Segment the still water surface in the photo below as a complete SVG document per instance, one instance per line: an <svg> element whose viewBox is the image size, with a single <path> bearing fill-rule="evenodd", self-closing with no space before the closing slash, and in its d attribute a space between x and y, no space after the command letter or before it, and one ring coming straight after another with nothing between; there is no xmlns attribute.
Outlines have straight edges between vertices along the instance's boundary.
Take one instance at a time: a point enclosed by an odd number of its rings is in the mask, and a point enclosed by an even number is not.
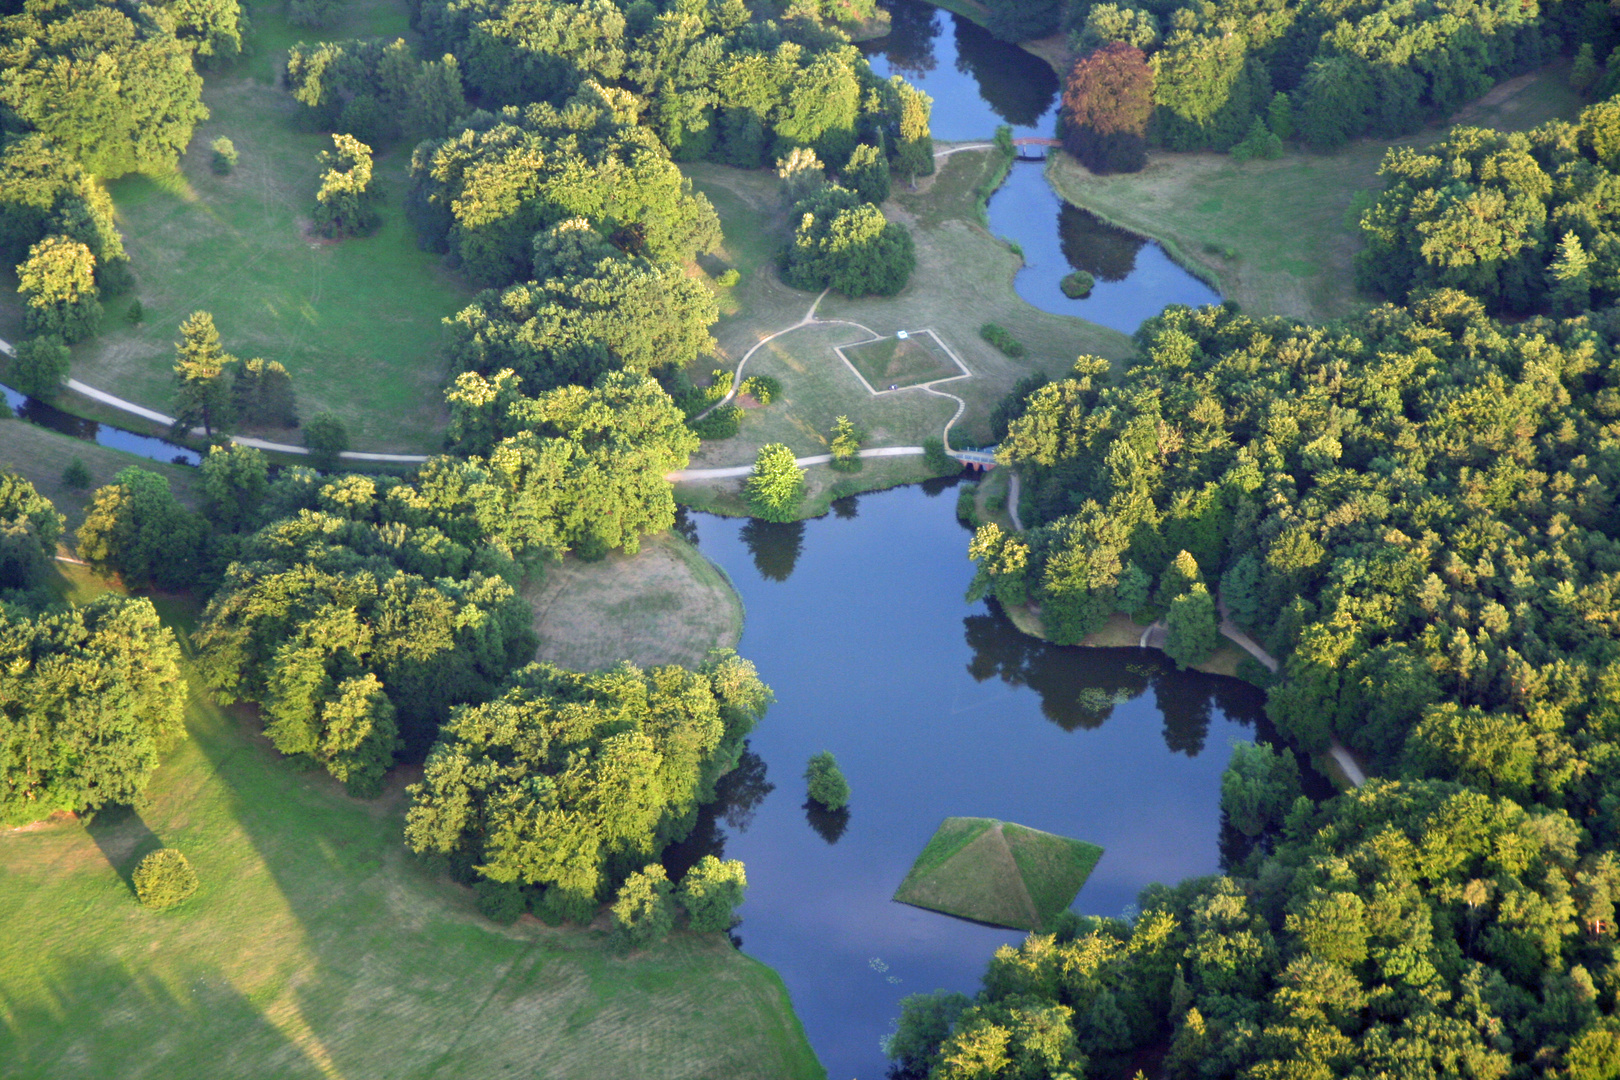
<svg viewBox="0 0 1620 1080"><path fill-rule="evenodd" d="M1017 294L1041 310L1077 316L1129 333L1169 304L1203 305L1221 302L1218 293L1171 260L1160 245L1109 225L1061 200L1046 181L1041 163L1019 162L987 206L990 232L1019 244L1026 261L1014 280ZM986 141L1002 123L1012 126L1014 137L1054 137L1057 125L1059 82L1049 64L1020 48L1000 41L970 21L916 0L895 0L891 35L865 45L870 64L881 77L901 74L934 98L931 126L935 138L944 141ZM1092 272L1098 283L1091 295L1078 301L1064 296L1058 283L1074 268Z"/></svg>
<svg viewBox="0 0 1620 1080"><path fill-rule="evenodd" d="M751 886L738 931L743 950L779 972L832 1080L878 1080L886 1068L879 1046L905 994L945 989L974 993L993 948L1024 936L893 903L892 894L943 817L991 816L1098 843L1107 850L1075 905L1084 914L1120 915L1146 884L1214 872L1219 866L1219 780L1234 740L1255 738L1261 692L1234 680L1176 671L1154 650L1057 648L1020 634L996 608L963 600L973 572L965 554L969 533L954 517L955 490L935 482L842 501L828 517L787 526L701 515L688 519L704 554L727 570L748 613L739 651L756 664L779 698L751 740L751 755L689 842L670 854L673 871L709 851L746 861ZM802 772L809 757L823 749L835 753L853 789L847 816L808 812Z"/></svg>

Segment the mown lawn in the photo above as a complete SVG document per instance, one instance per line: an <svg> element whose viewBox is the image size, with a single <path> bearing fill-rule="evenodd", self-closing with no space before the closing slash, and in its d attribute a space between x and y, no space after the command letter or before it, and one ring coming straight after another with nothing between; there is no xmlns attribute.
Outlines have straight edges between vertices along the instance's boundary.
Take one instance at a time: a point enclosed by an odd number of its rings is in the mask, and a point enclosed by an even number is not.
<svg viewBox="0 0 1620 1080"><path fill-rule="evenodd" d="M801 328L755 351L743 373L778 377L784 393L768 407L748 410L738 437L706 443L692 461L694 469L749 463L764 442L784 442L800 455L826 453L835 417L847 414L866 434L866 447L915 445L940 436L957 403L920 388L873 396L832 350L876 335L892 337L896 331L930 329L962 358L974 376L939 388L966 401L967 409L952 431L952 445L981 445L990 438L989 413L1019 379L1037 370L1061 376L1082 353L1122 360L1132 348L1126 335L1075 318L1044 313L1021 300L1011 288L1019 258L982 226L977 192L996 164L989 153L966 151L941 160L941 172L914 192L898 191L884 211L912 227L919 262L908 286L897 297L850 300L830 293L816 310L819 318L843 322ZM685 167L697 187L711 199L722 219L727 241L713 269L737 268L743 277L737 286L720 291L723 315L715 330L720 366L730 369L759 341L805 317L816 295L787 287L776 274L776 256L787 230L772 174L702 164ZM1029 347L1029 357L1011 361L979 337L979 327L990 320L1002 324ZM846 494L876 486L889 472L869 461L861 474L830 481L819 490ZM727 496L697 496L682 485L682 501L722 510Z"/></svg>
<svg viewBox="0 0 1620 1080"><path fill-rule="evenodd" d="M286 25L279 4L252 5L255 53L238 66L206 77L204 99L213 116L200 125L175 174L127 177L110 186L138 285L134 293L110 300L103 334L75 350L72 375L84 382L160 411L171 411L174 345L178 324L197 308L212 311L227 349L241 356L280 360L292 371L303 417L328 409L345 420L355 449L427 453L439 449L444 419L441 319L465 305L471 291L432 254L419 250L403 210L410 146L401 145L376 158L375 184L383 196L381 229L369 237L332 242L307 234L321 167L316 157L332 140L301 125L296 103L276 84L287 45L301 38L399 35L408 32L405 4L378 0L356 0L335 28L318 35ZM212 174L210 142L221 135L231 138L241 157L236 173L224 178ZM146 318L136 326L124 319L132 298L139 298ZM279 429L264 433L281 441L300 442L298 433Z"/></svg>
<svg viewBox="0 0 1620 1080"><path fill-rule="evenodd" d="M628 959L614 954L601 931L552 930L527 919L506 930L477 916L470 893L406 851L401 841L404 776L396 773L381 800L358 803L321 775L294 772L257 734L254 720L194 692L188 713L188 739L170 754L137 812L34 826L0 835L0 1033L5 1076L19 1078L483 1078L512 1075L598 1080L605 1077L823 1077L775 973L735 951L721 935L677 934L662 946ZM127 880L136 860L160 844L186 852L203 880L199 894L171 913L152 913L137 906ZM102 587L74 567L64 588L80 601ZM195 613L177 600L160 604L166 618L183 625Z"/></svg>
<svg viewBox="0 0 1620 1080"><path fill-rule="evenodd" d="M1345 317L1376 302L1354 289L1354 256L1360 245L1353 207L1382 188L1377 171L1390 145L1424 146L1442 137L1447 128L1435 127L1394 143L1364 138L1333 154L1290 152L1275 161L1235 162L1228 154L1155 152L1144 172L1095 176L1065 154L1053 154L1048 175L1062 197L1122 227L1161 240L1174 257L1217 282L1221 293L1255 314L1276 314L1316 321ZM1523 131L1553 118L1574 116L1581 104L1568 86L1568 62L1561 60L1537 72L1504 83L1452 117L1453 123Z"/></svg>

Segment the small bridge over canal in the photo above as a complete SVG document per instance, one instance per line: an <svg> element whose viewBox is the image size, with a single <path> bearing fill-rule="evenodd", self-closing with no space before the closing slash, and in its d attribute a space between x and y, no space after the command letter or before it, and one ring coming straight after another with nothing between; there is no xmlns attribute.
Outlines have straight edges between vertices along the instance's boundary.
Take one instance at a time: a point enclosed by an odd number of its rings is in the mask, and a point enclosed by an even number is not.
<svg viewBox="0 0 1620 1080"><path fill-rule="evenodd" d="M985 450L953 450L947 451L951 457L974 469L982 471L994 468L997 463L995 456L995 446Z"/></svg>
<svg viewBox="0 0 1620 1080"><path fill-rule="evenodd" d="M1032 137L1022 137L1013 139L1017 160L1024 161L1045 161L1049 148L1061 146L1060 140L1048 138Z"/></svg>

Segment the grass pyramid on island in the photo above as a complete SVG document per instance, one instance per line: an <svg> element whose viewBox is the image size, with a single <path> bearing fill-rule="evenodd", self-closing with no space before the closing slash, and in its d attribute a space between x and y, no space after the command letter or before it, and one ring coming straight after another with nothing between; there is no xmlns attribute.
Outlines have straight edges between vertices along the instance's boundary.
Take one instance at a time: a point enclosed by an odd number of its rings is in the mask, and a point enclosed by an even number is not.
<svg viewBox="0 0 1620 1080"><path fill-rule="evenodd" d="M897 901L993 925L1042 932L1071 904L1104 851L1093 844L987 818L950 817L942 823L893 897Z"/></svg>

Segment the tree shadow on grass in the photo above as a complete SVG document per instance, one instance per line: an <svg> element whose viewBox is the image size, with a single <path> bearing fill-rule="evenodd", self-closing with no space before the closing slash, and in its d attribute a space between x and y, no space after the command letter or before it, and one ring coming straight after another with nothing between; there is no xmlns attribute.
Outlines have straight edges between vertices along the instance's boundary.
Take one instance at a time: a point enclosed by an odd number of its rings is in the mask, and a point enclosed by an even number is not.
<svg viewBox="0 0 1620 1080"><path fill-rule="evenodd" d="M107 806L98 811L85 824L86 830L110 865L133 895L132 873L141 859L164 846L162 842L148 827L137 810L130 806Z"/></svg>

